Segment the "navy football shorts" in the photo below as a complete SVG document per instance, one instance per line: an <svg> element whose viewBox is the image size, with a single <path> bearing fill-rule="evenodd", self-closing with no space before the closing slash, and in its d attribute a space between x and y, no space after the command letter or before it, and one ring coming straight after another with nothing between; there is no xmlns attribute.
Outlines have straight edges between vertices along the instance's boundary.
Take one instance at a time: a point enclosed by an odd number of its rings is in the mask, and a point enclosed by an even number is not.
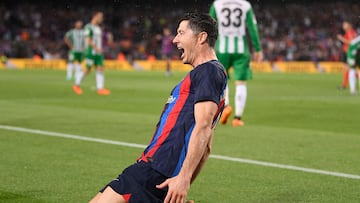
<svg viewBox="0 0 360 203"><path fill-rule="evenodd" d="M102 192L109 186L116 192L121 195L122 195L125 200L130 203L152 203L163 202L167 193L167 189L157 189L156 185L160 184L168 178L151 168L151 163L141 161L132 165L127 168L115 179L103 188L100 192Z"/></svg>

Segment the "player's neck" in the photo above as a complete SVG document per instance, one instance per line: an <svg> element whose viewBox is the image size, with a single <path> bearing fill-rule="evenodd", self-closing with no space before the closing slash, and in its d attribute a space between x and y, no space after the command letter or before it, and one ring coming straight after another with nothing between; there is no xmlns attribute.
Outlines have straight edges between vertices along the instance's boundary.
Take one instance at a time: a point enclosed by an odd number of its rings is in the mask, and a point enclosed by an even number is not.
<svg viewBox="0 0 360 203"><path fill-rule="evenodd" d="M195 68L201 64L205 63L212 60L217 60L217 58L214 49L209 47L207 47L200 50L199 49L198 57L194 60L193 67Z"/></svg>
<svg viewBox="0 0 360 203"><path fill-rule="evenodd" d="M97 22L93 20L92 22L91 20L91 24L95 26L99 25L98 24Z"/></svg>

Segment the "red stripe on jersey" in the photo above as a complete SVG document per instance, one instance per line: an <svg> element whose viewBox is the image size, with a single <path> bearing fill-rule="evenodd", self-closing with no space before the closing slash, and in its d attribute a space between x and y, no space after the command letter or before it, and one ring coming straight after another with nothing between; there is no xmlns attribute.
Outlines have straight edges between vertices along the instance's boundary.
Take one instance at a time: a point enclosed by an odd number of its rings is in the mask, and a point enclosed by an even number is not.
<svg viewBox="0 0 360 203"><path fill-rule="evenodd" d="M132 194L123 194L122 196L126 202L129 202L130 199Z"/></svg>
<svg viewBox="0 0 360 203"><path fill-rule="evenodd" d="M148 161L144 153L144 151L141 156L138 160L138 161L142 160L140 161L148 162Z"/></svg>
<svg viewBox="0 0 360 203"><path fill-rule="evenodd" d="M218 109L214 117L212 125L212 129L216 127L217 124L220 119L221 116L224 109L225 104L224 106L225 100L223 99L222 98L218 106Z"/></svg>
<svg viewBox="0 0 360 203"><path fill-rule="evenodd" d="M163 143L169 135L172 129L175 125L179 115L180 114L187 99L190 91L190 86L191 82L190 77L190 73L183 81L180 88L179 99L174 106L172 110L172 112L176 112L175 113L168 117L168 118L165 125L161 135L159 136L158 141L153 148L150 149L146 154L142 156L141 160L147 159L145 158L148 157L153 157L153 156Z"/></svg>

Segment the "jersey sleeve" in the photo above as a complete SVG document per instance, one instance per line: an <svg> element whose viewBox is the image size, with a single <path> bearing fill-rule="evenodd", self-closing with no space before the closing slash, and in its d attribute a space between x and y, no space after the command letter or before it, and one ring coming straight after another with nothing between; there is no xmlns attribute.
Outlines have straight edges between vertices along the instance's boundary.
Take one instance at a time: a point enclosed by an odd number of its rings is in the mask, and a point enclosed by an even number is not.
<svg viewBox="0 0 360 203"><path fill-rule="evenodd" d="M93 36L93 31L89 25L87 28L86 26L84 33L85 37L87 37L92 38Z"/></svg>
<svg viewBox="0 0 360 203"><path fill-rule="evenodd" d="M218 105L220 102L221 95L223 94L223 90L226 84L226 77L224 72L216 67L212 65L207 65L210 67L201 67L198 72L194 74L195 96L194 103L202 102L207 101L212 101L216 103Z"/></svg>
<svg viewBox="0 0 360 203"><path fill-rule="evenodd" d="M209 14L213 19L217 20L216 10L214 4L215 3L213 3L210 8Z"/></svg>
<svg viewBox="0 0 360 203"><path fill-rule="evenodd" d="M65 37L69 39L71 39L72 32L70 31L68 31L65 33Z"/></svg>
<svg viewBox="0 0 360 203"><path fill-rule="evenodd" d="M258 30L256 18L252 8L250 8L246 15L246 22L250 37L252 44L257 52L260 51L261 51L260 39Z"/></svg>

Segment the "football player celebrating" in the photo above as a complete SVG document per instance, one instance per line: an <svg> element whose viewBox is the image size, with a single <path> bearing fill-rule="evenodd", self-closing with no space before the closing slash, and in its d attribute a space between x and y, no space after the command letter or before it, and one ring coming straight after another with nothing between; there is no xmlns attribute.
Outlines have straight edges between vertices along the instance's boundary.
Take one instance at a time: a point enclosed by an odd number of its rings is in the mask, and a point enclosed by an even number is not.
<svg viewBox="0 0 360 203"><path fill-rule="evenodd" d="M208 14L189 14L180 20L176 37L172 40L179 50L182 50L181 59L184 64L189 64L194 67L173 90L163 110L151 141L136 162L127 168L115 179L108 184L92 199L90 203L133 203L144 202L185 203L190 186L202 169L206 161L209 157L214 129L223 109L224 100L223 95L227 80L226 72L221 64L217 60L214 48L218 33L216 23Z"/></svg>

